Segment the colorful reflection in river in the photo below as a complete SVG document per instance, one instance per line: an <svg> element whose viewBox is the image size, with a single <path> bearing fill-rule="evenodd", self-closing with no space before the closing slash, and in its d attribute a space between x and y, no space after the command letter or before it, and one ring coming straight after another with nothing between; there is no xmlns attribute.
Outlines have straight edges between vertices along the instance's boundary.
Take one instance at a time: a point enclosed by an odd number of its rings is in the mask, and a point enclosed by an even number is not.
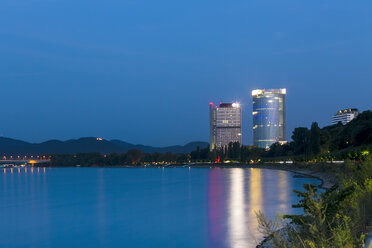
<svg viewBox="0 0 372 248"><path fill-rule="evenodd" d="M209 171L208 193L209 203L209 235L211 247L233 247L231 248L255 247L262 240L262 236L259 231L256 215L257 211L262 211L268 218L273 219L278 212L283 213L288 213L292 210L291 205L294 197L288 176L288 172L280 171L273 172L269 170L255 169L253 168L249 169L236 168L232 169L214 169ZM221 236L225 236L226 244L216 242L221 240ZM289 199L289 194L293 195L292 199ZM224 224L223 219L229 220Z"/></svg>
<svg viewBox="0 0 372 248"><path fill-rule="evenodd" d="M225 229L224 225L225 215L225 201L226 203L225 194L225 186L223 182L225 181L225 175L221 169L217 168L218 169L210 170L209 174L208 189L208 208L209 230L209 235L210 247L221 247L219 243L220 237L225 236Z"/></svg>
<svg viewBox="0 0 372 248"><path fill-rule="evenodd" d="M292 189L300 190L303 183L307 183L312 180L301 178L293 178L291 172L260 169L235 169L179 168L124 169L116 168L65 168L21 167L23 168L4 168L0 182L0 218L6 225L0 226L0 247L30 247L34 244L44 243L46 247L79 247L81 237L85 237L84 244L90 247L175 247L182 248L197 247L226 248L255 247L263 237L258 230L258 224L255 213L260 210L270 219L275 218L276 213L297 214L301 212L290 207L298 201ZM79 239L65 238L79 235Z"/></svg>
<svg viewBox="0 0 372 248"><path fill-rule="evenodd" d="M228 234L231 247L248 247L249 244L246 238L248 231L248 227L246 224L246 210L245 193L246 193L244 181L245 182L244 169L233 169L230 174L231 179L230 180L229 194L228 207L228 216L229 222Z"/></svg>

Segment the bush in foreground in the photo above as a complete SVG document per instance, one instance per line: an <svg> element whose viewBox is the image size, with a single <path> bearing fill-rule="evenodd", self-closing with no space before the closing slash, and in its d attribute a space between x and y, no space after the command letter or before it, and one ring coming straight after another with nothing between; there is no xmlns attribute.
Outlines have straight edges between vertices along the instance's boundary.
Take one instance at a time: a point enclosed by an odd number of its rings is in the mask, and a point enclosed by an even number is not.
<svg viewBox="0 0 372 248"><path fill-rule="evenodd" d="M331 248L346 247L344 248L363 247L364 245L367 221L372 215L372 162L369 158L367 161L355 165L345 164L341 171L346 172L335 175L342 181L340 186L336 185L322 193L319 190L317 186L311 185L304 185L305 192L295 191L301 199L299 203L295 207L304 209L304 215L289 215L283 217L291 221L288 225L285 221L277 222L267 221L262 213L257 213L258 220L261 232L266 236L268 241L272 247Z"/></svg>

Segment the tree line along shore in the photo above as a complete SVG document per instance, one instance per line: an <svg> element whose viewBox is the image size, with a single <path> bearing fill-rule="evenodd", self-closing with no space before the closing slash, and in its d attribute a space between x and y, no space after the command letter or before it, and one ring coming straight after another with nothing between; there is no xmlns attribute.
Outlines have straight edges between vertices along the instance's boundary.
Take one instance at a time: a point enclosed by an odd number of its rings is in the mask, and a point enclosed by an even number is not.
<svg viewBox="0 0 372 248"><path fill-rule="evenodd" d="M268 150L252 146L245 146L238 143L230 143L227 147L210 151L209 147L205 148L198 148L190 153L146 153L140 150L133 149L121 154L115 153L108 154L94 153L62 154L56 154L51 156L51 166L72 166L76 165L87 166L107 166L158 164L214 163L223 163L246 164L285 161L290 161L298 163L317 163L343 160L348 160L357 162L366 159L372 151L372 111L365 111L352 121L346 125L338 124L320 128L316 122L312 123L311 128L301 127L295 128L292 135L292 141L285 144L274 143Z"/></svg>

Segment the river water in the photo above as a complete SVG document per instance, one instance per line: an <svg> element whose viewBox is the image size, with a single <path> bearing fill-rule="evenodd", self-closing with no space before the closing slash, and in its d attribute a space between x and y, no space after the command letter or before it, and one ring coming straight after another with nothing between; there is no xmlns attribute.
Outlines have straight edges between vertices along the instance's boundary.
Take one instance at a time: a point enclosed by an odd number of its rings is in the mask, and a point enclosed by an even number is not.
<svg viewBox="0 0 372 248"><path fill-rule="evenodd" d="M275 218L277 213L301 213L300 209L294 209L290 206L298 202L294 189L301 190L304 183L320 184L320 180L305 178L294 178L291 172L264 169L242 168L221 169L197 168L42 168L2 169L0 176L0 247L64 247L178 247L217 247L246 248L255 247L262 237L259 231L254 211L262 210L268 218Z"/></svg>

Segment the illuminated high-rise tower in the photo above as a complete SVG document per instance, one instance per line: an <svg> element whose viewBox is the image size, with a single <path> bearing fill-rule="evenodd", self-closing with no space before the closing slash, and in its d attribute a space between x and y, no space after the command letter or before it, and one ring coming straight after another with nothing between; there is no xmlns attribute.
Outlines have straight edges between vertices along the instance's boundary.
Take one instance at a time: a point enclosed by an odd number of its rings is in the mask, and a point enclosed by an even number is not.
<svg viewBox="0 0 372 248"><path fill-rule="evenodd" d="M285 103L286 89L273 89L267 90L265 89L261 90L257 89L252 91L253 103L253 145L263 148L268 148L274 143L278 142L282 143L286 142L286 122L285 120L286 116Z"/></svg>
<svg viewBox="0 0 372 248"><path fill-rule="evenodd" d="M237 142L241 143L241 108L239 103L221 103L218 107L211 103L210 104L210 139L211 137L210 146L211 150L221 148L228 145L231 142Z"/></svg>

